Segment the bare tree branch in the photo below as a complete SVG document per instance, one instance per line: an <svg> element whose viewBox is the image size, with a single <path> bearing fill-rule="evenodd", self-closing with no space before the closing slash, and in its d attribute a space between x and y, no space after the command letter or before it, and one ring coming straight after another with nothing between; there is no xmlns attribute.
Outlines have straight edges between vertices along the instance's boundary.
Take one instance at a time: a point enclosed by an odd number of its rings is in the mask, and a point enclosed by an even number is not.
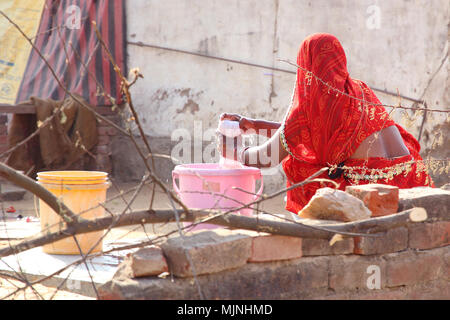
<svg viewBox="0 0 450 320"><path fill-rule="evenodd" d="M84 219L76 215L61 201L54 195L49 191L37 183L32 179L24 175L5 164L0 161L0 176L29 191L41 199L46 203L69 225L78 222L83 221Z"/></svg>
<svg viewBox="0 0 450 320"><path fill-rule="evenodd" d="M305 238L309 238L330 239L334 234L353 233L358 233L365 232L370 234L387 230L393 228L406 225L411 222L416 222L409 217L417 210L414 208L396 214L352 222L320 225L327 230L312 229L308 225L270 220L262 218L250 217L235 215L219 215L208 221L209 223L227 227L234 229L244 229L281 235ZM26 239L15 245L0 249L0 257L6 256L24 251L75 235L90 232L103 230L111 226L118 227L140 224L171 222L176 222L176 216L172 210L146 210L125 214L119 217L105 217L92 220L86 220L56 232L36 236ZM183 210L178 210L179 218L180 222L192 222L202 217L208 216L212 212L204 211L192 211L186 214Z"/></svg>

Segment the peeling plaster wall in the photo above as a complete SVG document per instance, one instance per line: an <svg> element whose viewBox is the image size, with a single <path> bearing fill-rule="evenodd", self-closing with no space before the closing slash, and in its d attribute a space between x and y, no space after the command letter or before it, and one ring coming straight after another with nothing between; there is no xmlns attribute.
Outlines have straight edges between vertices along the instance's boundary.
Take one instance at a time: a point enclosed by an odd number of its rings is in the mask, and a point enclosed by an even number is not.
<svg viewBox="0 0 450 320"><path fill-rule="evenodd" d="M448 58L444 60L448 51L449 1L406 0L386 1L369 0L333 1L324 0L308 1L286 0L208 0L134 0L127 2L128 41L160 46L291 70L291 66L277 60L284 59L295 61L298 48L304 38L313 32L328 32L338 36L346 51L349 71L352 76L363 80L371 86L395 92L413 98L427 100L429 108L438 109L448 108L449 102ZM281 121L289 102L296 75L182 53L128 44L128 64L130 68L139 67L145 78L138 81L132 89L135 104L147 135L169 140L175 129L184 128L193 133L195 123L201 122L202 130L216 127L219 114L223 112L234 112L258 118ZM428 114L421 143L424 151L432 144L433 130L445 120L445 114L434 114L432 119ZM421 115L410 127L402 119L402 113L396 110L394 117L417 137L422 121ZM398 104L398 98L376 93L384 104ZM267 181L277 182L276 188L283 183L280 168L277 174ZM445 145L430 155L440 158L446 151ZM402 105L411 106L411 102L402 100Z"/></svg>

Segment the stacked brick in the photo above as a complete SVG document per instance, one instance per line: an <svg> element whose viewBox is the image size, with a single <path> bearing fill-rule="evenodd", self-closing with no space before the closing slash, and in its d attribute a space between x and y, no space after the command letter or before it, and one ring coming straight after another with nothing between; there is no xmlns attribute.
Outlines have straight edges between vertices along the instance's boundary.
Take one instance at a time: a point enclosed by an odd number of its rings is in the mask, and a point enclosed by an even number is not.
<svg viewBox="0 0 450 320"><path fill-rule="evenodd" d="M8 122L8 118L6 114L0 114L0 154L4 152L8 149L7 146L7 138Z"/></svg>
<svg viewBox="0 0 450 320"><path fill-rule="evenodd" d="M363 237L345 238L331 246L327 240L294 238L250 231L217 229L169 239L160 248L162 255L157 255L162 262L160 270L152 270L154 276L116 277L99 289L100 299L200 299L198 287L194 285L195 280L207 299L411 299L450 299L450 217L449 213L450 192L438 189L424 188L420 192L420 204L428 211L436 213L423 222L413 222L404 227L391 229L373 238ZM412 208L412 201L405 190L396 205L403 209ZM162 276L169 273L173 275L173 281ZM127 267L133 269L129 258Z"/></svg>
<svg viewBox="0 0 450 320"><path fill-rule="evenodd" d="M399 195L399 188L395 186L386 185L380 184L365 184L367 185L346 186L346 192L358 198L363 201L367 208L372 212L371 217L376 217L388 215L396 213L398 209Z"/></svg>
<svg viewBox="0 0 450 320"><path fill-rule="evenodd" d="M98 143L96 147L92 150L92 152L96 159L91 159L88 169L93 170L103 171L108 173L112 173L111 150L111 142L114 137L117 133L116 129L107 123L99 119L97 126L98 136ZM115 123L119 123L119 116L113 114L109 114L104 116Z"/></svg>

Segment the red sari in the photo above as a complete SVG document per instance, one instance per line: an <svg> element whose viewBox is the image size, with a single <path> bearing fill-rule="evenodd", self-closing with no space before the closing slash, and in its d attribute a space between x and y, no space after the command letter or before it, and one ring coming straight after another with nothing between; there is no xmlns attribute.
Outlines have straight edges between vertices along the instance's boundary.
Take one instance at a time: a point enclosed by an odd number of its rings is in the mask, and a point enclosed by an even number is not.
<svg viewBox="0 0 450 320"><path fill-rule="evenodd" d="M392 120L371 89L363 82L350 77L347 70L345 53L337 38L329 34L313 34L304 40L299 51L297 61L298 68L295 88L290 108L282 125L281 141L289 154L283 161L283 168L287 178L287 186L303 181L321 168L335 166L339 164L343 166L343 173L333 180L340 185L338 189L344 189L348 185L374 183L382 183L407 188L432 184L419 153L421 147L415 138ZM393 159L379 158L357 159L349 159L361 142L374 133L393 125L397 126L411 155ZM287 193L286 209L295 213L303 208L321 185L317 183L312 183L296 188ZM318 177L330 178L329 173L337 172L332 169Z"/></svg>

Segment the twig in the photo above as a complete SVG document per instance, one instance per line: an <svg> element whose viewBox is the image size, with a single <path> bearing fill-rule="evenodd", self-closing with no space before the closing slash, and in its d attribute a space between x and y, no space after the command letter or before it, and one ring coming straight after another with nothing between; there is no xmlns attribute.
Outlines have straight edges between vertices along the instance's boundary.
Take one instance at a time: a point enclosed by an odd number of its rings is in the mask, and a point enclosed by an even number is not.
<svg viewBox="0 0 450 320"><path fill-rule="evenodd" d="M152 170L148 169L154 177L156 171L155 164L150 145L146 137L133 103L129 89L137 80L138 78L143 76L139 73L135 71L134 79L130 82L125 78L107 46L106 45L98 29L95 21L92 22L98 38L110 61L113 66L116 73L122 81L122 90L126 97L128 104L128 106L132 114L139 131L142 139L147 149L151 159L151 166ZM153 186L150 204L150 210L153 204L155 193L155 189ZM132 139L134 139L132 132L129 129L129 134ZM143 157L144 162L147 164L147 158ZM136 143L136 147L139 148L137 144ZM173 196L172 199L176 199Z"/></svg>
<svg viewBox="0 0 450 320"><path fill-rule="evenodd" d="M31 40L15 22L10 19L1 9L0 14L12 24L21 34L38 54L43 61L49 69L55 79L60 87L73 99L81 105L95 114L99 118L103 121L109 124L123 134L128 135L128 132L110 120L99 113L93 108L79 99L70 92L68 90L61 81L56 74L54 70L49 63L45 58L40 51Z"/></svg>
<svg viewBox="0 0 450 320"><path fill-rule="evenodd" d="M223 213L208 221L208 223L239 229L244 229L296 237L329 239L333 234L345 232L360 233L364 232L371 233L383 231L392 228L411 222L409 215L415 209L410 209L397 214L376 218L353 222L330 224L331 225L324 224L319 227L329 230L315 230L306 225L274 221L265 219L235 215L231 215L223 216ZM0 257L3 257L24 251L72 236L72 235L103 230L114 224L114 227L119 227L140 224L174 222L177 220L173 210L168 210L152 210L138 211L123 215L119 222L113 217L105 217L94 220L87 220L58 231L44 235L35 236L24 240L13 246L0 249ZM182 210L177 210L179 217L179 222L193 222L200 217L209 215L214 212L204 210L200 211L191 212L187 214Z"/></svg>
<svg viewBox="0 0 450 320"><path fill-rule="evenodd" d="M69 225L73 224L73 223L82 221L85 219L78 217L62 202L49 191L40 185L30 178L24 175L3 163L0 162L0 175L6 179L27 190L31 192L37 196L41 199L53 209L57 214L61 216L64 221Z"/></svg>

